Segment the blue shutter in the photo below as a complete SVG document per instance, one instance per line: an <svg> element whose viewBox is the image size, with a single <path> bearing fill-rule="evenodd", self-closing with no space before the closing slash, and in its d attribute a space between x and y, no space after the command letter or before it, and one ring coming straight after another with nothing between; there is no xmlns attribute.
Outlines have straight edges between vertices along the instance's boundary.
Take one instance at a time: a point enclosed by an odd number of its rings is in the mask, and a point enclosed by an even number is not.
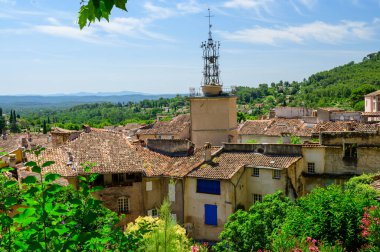
<svg viewBox="0 0 380 252"><path fill-rule="evenodd" d="M204 204L205 212L205 224L210 225L218 226L217 225L217 205Z"/></svg>
<svg viewBox="0 0 380 252"><path fill-rule="evenodd" d="M204 193L220 195L220 181L216 180L211 180L197 179L197 192L200 193Z"/></svg>

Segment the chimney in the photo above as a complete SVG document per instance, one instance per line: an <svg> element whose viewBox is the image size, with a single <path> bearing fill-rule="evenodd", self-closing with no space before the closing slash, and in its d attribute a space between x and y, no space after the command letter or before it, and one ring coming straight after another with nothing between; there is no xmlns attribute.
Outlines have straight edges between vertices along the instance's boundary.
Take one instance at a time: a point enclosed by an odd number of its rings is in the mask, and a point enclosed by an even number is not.
<svg viewBox="0 0 380 252"><path fill-rule="evenodd" d="M211 144L208 142L206 142L204 146L204 161L206 162L210 162L211 160Z"/></svg>
<svg viewBox="0 0 380 252"><path fill-rule="evenodd" d="M291 134L289 133L281 133L282 139L282 143L285 144L290 144L291 142Z"/></svg>
<svg viewBox="0 0 380 252"><path fill-rule="evenodd" d="M11 167L15 167L16 163L16 154L9 154L9 166Z"/></svg>
<svg viewBox="0 0 380 252"><path fill-rule="evenodd" d="M83 125L83 127L82 127L85 133L90 133L91 131L91 127L88 125Z"/></svg>

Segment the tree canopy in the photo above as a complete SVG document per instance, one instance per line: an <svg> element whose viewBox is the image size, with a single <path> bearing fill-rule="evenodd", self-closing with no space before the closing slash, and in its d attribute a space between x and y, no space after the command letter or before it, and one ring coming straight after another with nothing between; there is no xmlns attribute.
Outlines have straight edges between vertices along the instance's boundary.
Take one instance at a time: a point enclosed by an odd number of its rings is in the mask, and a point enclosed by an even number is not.
<svg viewBox="0 0 380 252"><path fill-rule="evenodd" d="M128 0L81 0L80 4L81 4L78 17L78 23L81 30L88 24L89 25L97 20L105 19L109 22L109 17L113 8L115 7L125 11L127 11L126 6Z"/></svg>

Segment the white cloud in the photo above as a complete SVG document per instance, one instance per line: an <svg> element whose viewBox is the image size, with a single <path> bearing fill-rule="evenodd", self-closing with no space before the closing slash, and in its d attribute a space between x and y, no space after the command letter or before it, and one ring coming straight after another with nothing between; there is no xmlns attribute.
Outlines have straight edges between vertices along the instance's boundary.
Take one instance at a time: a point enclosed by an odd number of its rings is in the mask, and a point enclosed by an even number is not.
<svg viewBox="0 0 380 252"><path fill-rule="evenodd" d="M275 45L281 42L291 42L301 44L307 41L316 41L322 43L333 44L337 44L347 40L356 39L370 39L372 36L372 27L369 26L364 22L342 21L341 23L335 25L319 21L315 21L315 22L298 26L292 26L276 28L270 28L256 27L251 29L247 29L234 32L220 32L225 39L235 41L251 43Z"/></svg>
<svg viewBox="0 0 380 252"><path fill-rule="evenodd" d="M149 2L148 2L144 4L144 9L148 12L148 16L151 18L156 19L166 19L172 17L176 15L176 12L172 9L159 6L153 4Z"/></svg>
<svg viewBox="0 0 380 252"><path fill-rule="evenodd" d="M95 34L94 29L87 29L81 30L77 27L68 26L46 25L41 25L33 27L35 28L33 29L38 32L55 36L68 38L94 43L101 43L101 41L99 37Z"/></svg>
<svg viewBox="0 0 380 252"><path fill-rule="evenodd" d="M316 0L299 0L300 3L309 9L311 9L316 5L318 1Z"/></svg>
<svg viewBox="0 0 380 252"><path fill-rule="evenodd" d="M205 10L205 7L200 4L195 0L189 0L191 1L187 1L176 4L176 7L180 12L184 14L191 13L199 13Z"/></svg>
<svg viewBox="0 0 380 252"><path fill-rule="evenodd" d="M224 3L224 7L231 8L253 9L259 9L263 8L264 9L268 9L269 4L273 3L275 1L271 0L231 0Z"/></svg>

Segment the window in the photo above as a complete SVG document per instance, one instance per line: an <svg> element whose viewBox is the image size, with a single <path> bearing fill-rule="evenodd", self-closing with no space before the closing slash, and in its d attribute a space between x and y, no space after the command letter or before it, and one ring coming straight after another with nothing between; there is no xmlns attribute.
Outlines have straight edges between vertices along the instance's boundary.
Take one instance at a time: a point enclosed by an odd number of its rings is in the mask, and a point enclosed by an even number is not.
<svg viewBox="0 0 380 252"><path fill-rule="evenodd" d="M273 179L281 179L281 170L273 170Z"/></svg>
<svg viewBox="0 0 380 252"><path fill-rule="evenodd" d="M260 194L253 194L253 203L260 202L262 202L262 195Z"/></svg>
<svg viewBox="0 0 380 252"><path fill-rule="evenodd" d="M344 156L345 158L349 158L356 159L357 157L357 144L344 144Z"/></svg>
<svg viewBox="0 0 380 252"><path fill-rule="evenodd" d="M205 223L206 225L210 225L217 226L217 205L204 204L205 216Z"/></svg>
<svg viewBox="0 0 380 252"><path fill-rule="evenodd" d="M168 195L169 201L174 202L175 202L175 185L174 183L170 183L168 186Z"/></svg>
<svg viewBox="0 0 380 252"><path fill-rule="evenodd" d="M260 172L259 168L253 168L252 176L257 177L259 177L260 173Z"/></svg>
<svg viewBox="0 0 380 252"><path fill-rule="evenodd" d="M128 213L129 211L129 198L125 197L122 197L118 198L118 212L121 213Z"/></svg>
<svg viewBox="0 0 380 252"><path fill-rule="evenodd" d="M197 193L206 193L211 194L220 195L220 181L216 180L211 180L197 179Z"/></svg>
<svg viewBox="0 0 380 252"><path fill-rule="evenodd" d="M307 165L307 169L308 173L315 173L315 163L308 162Z"/></svg>
<svg viewBox="0 0 380 252"><path fill-rule="evenodd" d="M148 212L148 216L157 217L158 217L158 210L156 209L151 209L146 212Z"/></svg>
<svg viewBox="0 0 380 252"><path fill-rule="evenodd" d="M147 181L146 184L146 191L152 191L152 181Z"/></svg>
<svg viewBox="0 0 380 252"><path fill-rule="evenodd" d="M122 173L120 174L112 174L112 180L113 184L123 184L126 180L126 174Z"/></svg>

